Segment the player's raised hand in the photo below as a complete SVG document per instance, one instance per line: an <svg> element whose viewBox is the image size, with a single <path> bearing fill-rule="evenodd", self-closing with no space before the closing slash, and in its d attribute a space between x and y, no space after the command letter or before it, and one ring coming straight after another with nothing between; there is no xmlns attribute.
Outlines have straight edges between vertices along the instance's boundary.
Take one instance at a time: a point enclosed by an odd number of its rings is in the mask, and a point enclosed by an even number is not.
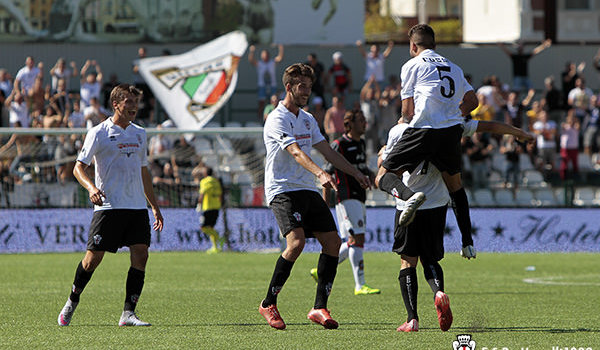
<svg viewBox="0 0 600 350"><path fill-rule="evenodd" d="M89 191L89 197L92 203L98 206L102 206L103 202L103 198L107 198L104 192L99 189L94 187L93 189Z"/></svg>
<svg viewBox="0 0 600 350"><path fill-rule="evenodd" d="M322 187L325 188L331 188L337 191L337 186L334 180L331 175L324 171L323 171L319 173L318 178Z"/></svg>

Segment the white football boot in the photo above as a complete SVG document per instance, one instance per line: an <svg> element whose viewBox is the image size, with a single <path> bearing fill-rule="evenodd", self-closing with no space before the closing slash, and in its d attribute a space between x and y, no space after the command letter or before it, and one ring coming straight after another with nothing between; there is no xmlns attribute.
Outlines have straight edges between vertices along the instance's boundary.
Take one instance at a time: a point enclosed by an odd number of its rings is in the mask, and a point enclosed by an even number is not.
<svg viewBox="0 0 600 350"><path fill-rule="evenodd" d="M72 318L74 312L78 304L77 302L72 302L69 298L60 313L58 317L58 325L61 326L67 326L69 325Z"/></svg>
<svg viewBox="0 0 600 350"><path fill-rule="evenodd" d="M151 326L151 324L147 322L145 322L139 319L135 312L131 311L123 311L123 312L120 318L119 325L120 326Z"/></svg>

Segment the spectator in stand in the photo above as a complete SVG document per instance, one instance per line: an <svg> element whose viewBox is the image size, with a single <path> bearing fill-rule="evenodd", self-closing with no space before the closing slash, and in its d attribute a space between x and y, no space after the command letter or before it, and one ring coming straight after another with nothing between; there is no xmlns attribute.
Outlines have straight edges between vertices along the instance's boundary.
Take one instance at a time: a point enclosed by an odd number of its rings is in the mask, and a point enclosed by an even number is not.
<svg viewBox="0 0 600 350"><path fill-rule="evenodd" d="M324 75L325 69L322 63L318 61L315 53L310 53L307 57L307 62L305 63L312 67L314 72L315 80L312 86L312 95L313 99L316 97L320 97L324 102L324 94L325 90L324 81L325 76Z"/></svg>
<svg viewBox="0 0 600 350"><path fill-rule="evenodd" d="M387 57L391 54L394 44L392 40L388 41L387 46L383 53L380 53L379 46L375 44L371 45L368 54L364 49L362 41L358 40L356 44L361 54L366 61L366 66L365 70L364 81L367 82L374 75L375 81L379 84L383 84L385 76L384 73L384 62Z"/></svg>
<svg viewBox="0 0 600 350"><path fill-rule="evenodd" d="M324 127L324 121L326 110L324 107L324 101L321 97L317 96L312 98L311 105L312 106L309 111L313 116L317 122L319 126L320 131L323 136L327 136Z"/></svg>
<svg viewBox="0 0 600 350"><path fill-rule="evenodd" d="M98 97L92 97L90 101L90 105L83 110L83 114L86 122L86 126L88 130L97 125L103 122L107 117L111 115L111 113L103 108L100 104Z"/></svg>
<svg viewBox="0 0 600 350"><path fill-rule="evenodd" d="M3 98L7 98L9 96L12 91L13 87L10 75L7 71L7 70L2 68L1 70L0 68L0 94L1 94Z"/></svg>
<svg viewBox="0 0 600 350"><path fill-rule="evenodd" d="M31 113L32 117L37 117L43 113L46 100L46 95L49 99L50 87L48 86L45 90L43 84L43 78L39 75L35 80L33 87L27 91L27 98Z"/></svg>
<svg viewBox="0 0 600 350"><path fill-rule="evenodd" d="M397 124L398 117L401 113L401 100L398 98L401 90L401 85L395 75L391 75L389 79L389 83L382 91L379 101L379 109L380 117L378 120L378 139L380 144L385 144L387 141L388 131Z"/></svg>
<svg viewBox="0 0 600 350"><path fill-rule="evenodd" d="M155 101L152 91L141 75L139 69L139 61L147 57L147 51L145 47L138 47L138 58L133 61L132 72L132 79L135 86L143 92L138 113L138 121L142 121L146 124L150 124L154 122L154 115L153 117Z"/></svg>
<svg viewBox="0 0 600 350"><path fill-rule="evenodd" d="M62 126L63 116L58 109L55 103L51 103L46 106L45 112L40 117L41 122L44 128L54 128Z"/></svg>
<svg viewBox="0 0 600 350"><path fill-rule="evenodd" d="M534 49L533 49L531 53L524 53L523 43L519 42L517 45L517 52L510 52L502 42L498 44L502 50L504 52L508 55L512 62L513 80L513 90L519 91L532 89L531 83L528 74L528 61L534 56L540 53L551 46L553 40L547 39Z"/></svg>
<svg viewBox="0 0 600 350"><path fill-rule="evenodd" d="M71 136L62 134L58 136L58 144L55 150L54 160L58 162L56 166L56 175L57 181L61 184L65 184L68 180L73 178L73 169L75 164L75 160L78 150L76 143L77 138L75 134ZM68 160L71 156L74 160Z"/></svg>
<svg viewBox="0 0 600 350"><path fill-rule="evenodd" d="M477 94L483 94L486 98L487 104L491 106L494 111L494 115L493 120L504 120L502 108L504 104L504 99L502 95L502 88L496 76L491 76L483 78L483 85L477 90Z"/></svg>
<svg viewBox="0 0 600 350"><path fill-rule="evenodd" d="M506 159L506 166L504 175L505 177L505 187L510 188L517 189L521 180L520 175L520 154L524 153L524 150L522 146L513 135L504 135L500 148L500 153L505 155Z"/></svg>
<svg viewBox="0 0 600 350"><path fill-rule="evenodd" d="M547 111L549 115L549 119L557 123L562 119L563 112L562 107L562 95L560 91L555 87L554 82L554 76L549 76L544 79L544 83L545 89L543 94L543 98L541 102L543 108Z"/></svg>
<svg viewBox="0 0 600 350"><path fill-rule="evenodd" d="M549 179L551 174L553 171L555 166L556 152L556 144L557 126L555 122L548 119L547 111L541 110L538 115L538 120L533 125L533 132L537 135L536 144L538 150L537 155L536 164L538 168L544 175L546 179Z"/></svg>
<svg viewBox="0 0 600 350"><path fill-rule="evenodd" d="M577 67L574 63L570 61L566 63L565 70L561 74L563 101L562 106L568 106L568 96L569 92L575 88L575 83L576 79L580 77L584 70L586 65L585 62L581 62Z"/></svg>
<svg viewBox="0 0 600 350"><path fill-rule="evenodd" d="M87 60L81 70L80 98L81 110L85 110L86 107L90 106L92 97L94 97L99 100L102 85L102 81L103 75L99 64L94 60ZM95 67L95 73L89 72L90 67Z"/></svg>
<svg viewBox="0 0 600 350"><path fill-rule="evenodd" d="M75 61L70 61L70 67L66 67L66 62L64 58L59 58L54 66L50 69L52 93L56 92L58 88L58 84L59 80L63 80L65 84L64 90L68 91L70 87L70 77L76 77L79 73Z"/></svg>
<svg viewBox="0 0 600 350"><path fill-rule="evenodd" d="M63 123L66 127L69 117L71 110L70 102L66 88L66 83L65 79L57 79L57 84L56 89L52 95L47 97L48 102L51 104L55 104L55 107L59 113L59 114L63 115Z"/></svg>
<svg viewBox="0 0 600 350"><path fill-rule="evenodd" d="M181 184L181 178L176 170L176 166L174 167L170 162L166 162L162 168L162 172L153 176L153 184L158 185L156 184L172 185Z"/></svg>
<svg viewBox="0 0 600 350"><path fill-rule="evenodd" d="M85 118L83 113L80 109L80 105L79 101L75 101L73 104L73 111L69 113L67 124L68 128L82 128L86 127L86 123Z"/></svg>
<svg viewBox="0 0 600 350"><path fill-rule="evenodd" d="M528 128L527 126L526 130L533 130L533 126L534 124L538 119L539 113L543 110L541 102L536 100L531 103L531 108L526 112Z"/></svg>
<svg viewBox="0 0 600 350"><path fill-rule="evenodd" d="M570 162L572 166L573 178L578 174L578 162L579 144L580 124L578 118L576 117L574 109L570 109L567 113L567 116L565 122L561 124L560 141L560 155L561 159L560 172L560 176L562 180L567 179L568 162Z"/></svg>
<svg viewBox="0 0 600 350"><path fill-rule="evenodd" d="M150 138L148 146L149 148L149 156L152 158L159 156L164 156L173 148L173 144L171 140L167 135L163 134L156 134ZM164 128L161 124L157 125L157 130L161 130Z"/></svg>
<svg viewBox="0 0 600 350"><path fill-rule="evenodd" d="M378 128L380 128L379 123L380 116L379 105L379 101L381 97L381 91L380 86L373 74L363 86L360 92L360 108L366 120L366 129L364 134L366 145L365 151L370 150L376 154L381 146L379 142Z"/></svg>
<svg viewBox="0 0 600 350"><path fill-rule="evenodd" d="M332 106L326 111L324 119L324 128L330 142L340 137L345 131L343 121L344 116L346 112L346 109L344 105L344 98L334 95L332 98Z"/></svg>
<svg viewBox="0 0 600 350"><path fill-rule="evenodd" d="M352 81L351 70L344 64L343 59L343 55L340 51L336 51L332 56L333 61L333 65L330 67L326 76L326 87L332 77L333 82L333 86L332 91L333 95L344 96L351 90L352 86Z"/></svg>
<svg viewBox="0 0 600 350"><path fill-rule="evenodd" d="M43 77L43 62L39 62L36 68L35 63L33 56L28 56L25 62L25 66L20 69L17 73L14 84L14 88L21 90L22 93L26 94L33 86L37 77Z"/></svg>
<svg viewBox="0 0 600 350"><path fill-rule="evenodd" d="M488 188L488 177L490 169L488 161L493 150L493 146L484 138L482 133L475 133L472 137L467 139L465 145L465 152L469 158L471 167L472 177L472 184L474 189L481 188Z"/></svg>
<svg viewBox="0 0 600 350"><path fill-rule="evenodd" d="M11 93L5 101L4 104L8 108L9 112L9 127L22 127L26 128L30 127L31 122L29 113L29 109L26 102L24 97L20 90L14 88Z"/></svg>
<svg viewBox="0 0 600 350"><path fill-rule="evenodd" d="M174 167L192 168L197 158L196 154L195 149L186 139L182 134L179 139L175 141L173 145L173 149L171 157L171 162Z"/></svg>
<svg viewBox="0 0 600 350"><path fill-rule="evenodd" d="M504 119L505 123L512 125L518 128L522 128L524 123L523 122L523 117L525 110L529 105L535 94L535 89L530 89L527 95L523 101L520 101L518 91L513 91L509 93L508 98L504 107L505 118Z"/></svg>
<svg viewBox="0 0 600 350"><path fill-rule="evenodd" d="M583 77L580 77L575 80L575 87L568 94L568 106L575 110L575 115L581 123L585 117L590 104L590 98L594 95L591 89L587 88L585 85L585 81Z"/></svg>
<svg viewBox="0 0 600 350"><path fill-rule="evenodd" d="M273 93L270 97L270 103L265 106L263 113L263 122L267 120L266 119L270 112L276 108L279 102L279 98L277 94L278 93Z"/></svg>
<svg viewBox="0 0 600 350"><path fill-rule="evenodd" d="M488 100L485 95L477 93L479 103L478 107L471 111L471 117L476 120L489 121L494 120L495 111L493 107L489 104Z"/></svg>
<svg viewBox="0 0 600 350"><path fill-rule="evenodd" d="M284 47L280 43L278 46L278 55L273 58L271 58L268 50L264 49L260 53L260 57L257 61L255 57L256 47L252 44L249 49L248 60L257 70L258 104L258 114L260 119L263 120L263 114L266 101L266 97L276 92L277 87L276 72L275 74L276 65L282 61L284 57Z"/></svg>
<svg viewBox="0 0 600 350"><path fill-rule="evenodd" d="M598 97L599 96L595 95L590 98L590 109L584 123L583 141L584 151L587 156L591 157L592 153L596 151L600 148L600 109L598 101Z"/></svg>
<svg viewBox="0 0 600 350"><path fill-rule="evenodd" d="M121 84L118 79L117 75L114 73L112 73L109 78L109 80L102 84L101 93L103 97L102 104L106 109L110 109L110 94L113 88Z"/></svg>

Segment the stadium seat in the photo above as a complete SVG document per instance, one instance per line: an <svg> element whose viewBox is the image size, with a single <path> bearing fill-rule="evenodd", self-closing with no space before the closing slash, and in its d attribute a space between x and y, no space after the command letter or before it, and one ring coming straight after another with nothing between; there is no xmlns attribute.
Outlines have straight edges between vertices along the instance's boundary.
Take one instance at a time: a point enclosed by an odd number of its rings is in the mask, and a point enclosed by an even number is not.
<svg viewBox="0 0 600 350"><path fill-rule="evenodd" d="M471 170L471 166L469 158L466 154L463 154L462 157L462 169L463 173L470 172Z"/></svg>
<svg viewBox="0 0 600 350"><path fill-rule="evenodd" d="M368 206L386 206L395 205L395 200L388 194L378 189L374 189L367 192L367 198L365 204Z"/></svg>
<svg viewBox="0 0 600 350"><path fill-rule="evenodd" d="M506 159L506 155L499 153L494 153L492 157L492 168L497 171L503 174L506 169L507 163Z"/></svg>
<svg viewBox="0 0 600 350"><path fill-rule="evenodd" d="M532 163L531 162L529 155L525 153L523 153L519 155L520 170L522 171L533 170L535 169Z"/></svg>
<svg viewBox="0 0 600 350"><path fill-rule="evenodd" d="M236 175L236 182L241 185L250 185L254 182L252 174L248 172L242 172Z"/></svg>
<svg viewBox="0 0 600 350"><path fill-rule="evenodd" d="M527 170L522 172L522 181L524 186L527 187L534 187L532 188L541 187L547 187L547 183L544 180L542 173L536 170Z"/></svg>
<svg viewBox="0 0 600 350"><path fill-rule="evenodd" d="M203 127L208 128L220 128L221 126L220 122L212 121L208 123Z"/></svg>
<svg viewBox="0 0 600 350"><path fill-rule="evenodd" d="M214 142L214 150L217 154L222 155L230 156L234 154L235 152L233 146L231 142L228 138L224 137L217 137L217 138Z"/></svg>
<svg viewBox="0 0 600 350"><path fill-rule="evenodd" d="M580 172L584 173L589 172L594 170L590 156L584 153L579 153L578 156L578 167Z"/></svg>
<svg viewBox="0 0 600 350"><path fill-rule="evenodd" d="M594 205L595 195L595 190L591 187L580 187L575 189L574 196L573 204L576 206L590 206Z"/></svg>
<svg viewBox="0 0 600 350"><path fill-rule="evenodd" d="M196 153L201 155L208 154L209 154L213 152L212 144L210 140L203 137L200 137L196 136L192 143L195 149Z"/></svg>
<svg viewBox="0 0 600 350"><path fill-rule="evenodd" d="M563 187L556 187L558 188L554 188L554 195L558 205L563 206L568 204L567 201L569 201L565 199L565 188Z"/></svg>
<svg viewBox="0 0 600 350"><path fill-rule="evenodd" d="M535 197L538 202L538 206L539 205L543 207L556 206L559 204L552 190L548 188L543 188L535 192Z"/></svg>
<svg viewBox="0 0 600 350"><path fill-rule="evenodd" d="M263 125L261 123L253 121L248 121L250 122L246 122L245 125L247 127L262 127Z"/></svg>
<svg viewBox="0 0 600 350"><path fill-rule="evenodd" d="M488 178L489 186L492 188L499 188L503 187L504 183L504 179L501 172L497 170L490 170Z"/></svg>
<svg viewBox="0 0 600 350"><path fill-rule="evenodd" d="M478 206L487 207L497 206L495 201L492 193L491 190L487 189L478 189L473 192L473 197Z"/></svg>
<svg viewBox="0 0 600 350"><path fill-rule="evenodd" d="M515 194L515 201L517 206L527 207L536 206L540 206L540 201L536 200L532 191L528 189L518 189Z"/></svg>
<svg viewBox="0 0 600 350"><path fill-rule="evenodd" d="M238 156L234 156L232 157L227 157L227 159L222 162L221 166L221 170L225 171L230 172L236 173L247 169L242 159Z"/></svg>
<svg viewBox="0 0 600 350"><path fill-rule="evenodd" d="M225 127L242 127L242 123L238 121L228 121L225 123Z"/></svg>
<svg viewBox="0 0 600 350"><path fill-rule="evenodd" d="M497 189L494 196L496 203L498 206L507 207L515 206L516 204L512 191L507 189Z"/></svg>
<svg viewBox="0 0 600 350"><path fill-rule="evenodd" d="M217 168L219 165L219 160L218 156L214 153L207 153L205 154L201 154L202 158L202 162L206 165L212 168Z"/></svg>
<svg viewBox="0 0 600 350"><path fill-rule="evenodd" d="M474 198L472 193L469 189L465 188L465 190L470 207L471 206L477 206L477 203Z"/></svg>

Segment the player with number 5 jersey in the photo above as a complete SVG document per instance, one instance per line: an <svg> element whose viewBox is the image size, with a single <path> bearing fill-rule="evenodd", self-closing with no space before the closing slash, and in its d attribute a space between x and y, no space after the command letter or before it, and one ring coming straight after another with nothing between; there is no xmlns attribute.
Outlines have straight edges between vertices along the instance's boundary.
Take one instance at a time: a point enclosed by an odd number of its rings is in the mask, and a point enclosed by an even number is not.
<svg viewBox="0 0 600 350"><path fill-rule="evenodd" d="M402 117L409 122L409 127L402 136L402 140L395 145L379 170L375 182L379 188L395 197L406 201L406 206L399 218L399 226L406 226L412 221L418 207L427 200L424 192L414 192L401 182L402 173L407 171L411 174L422 161L429 161L440 170L453 202L459 228L463 237L463 247L472 247L471 224L467 199L460 177L462 156L460 143L463 127L464 117L477 107L478 101L473 89L466 80L461 68L435 51L435 35L433 29L425 24L418 24L409 30L410 53L413 58L403 65L401 70L402 88L401 94L402 104Z"/></svg>

